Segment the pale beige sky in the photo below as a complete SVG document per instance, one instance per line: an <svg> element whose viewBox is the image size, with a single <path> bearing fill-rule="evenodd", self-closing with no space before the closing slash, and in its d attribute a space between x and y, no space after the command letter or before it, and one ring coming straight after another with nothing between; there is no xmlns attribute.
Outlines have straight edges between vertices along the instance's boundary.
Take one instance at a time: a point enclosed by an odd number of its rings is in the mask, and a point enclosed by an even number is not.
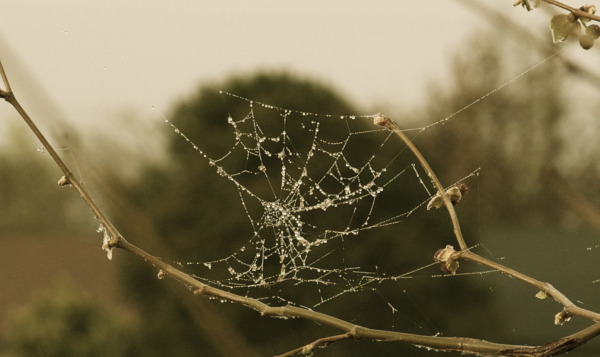
<svg viewBox="0 0 600 357"><path fill-rule="evenodd" d="M413 107L418 103L427 84L444 77L448 61L466 40L486 31L490 22L467 8L468 1L350 1L344 0L291 2L278 0L256 1L97 1L62 0L49 2L25 2L3 1L0 25L0 55L19 97L36 114L53 114L50 102L57 106L62 116L73 122L99 124L116 117L125 110L140 116L157 116L149 109L153 106L168 114L172 101L187 94L201 82L220 80L233 73L246 73L258 69L285 69L316 78L335 87L365 110L395 111L399 108ZM513 0L498 0L489 5L523 23L537 24L549 18L542 10L529 12L512 6ZM49 96L49 103L33 93L40 90ZM6 107L1 107L0 115L4 116Z"/></svg>

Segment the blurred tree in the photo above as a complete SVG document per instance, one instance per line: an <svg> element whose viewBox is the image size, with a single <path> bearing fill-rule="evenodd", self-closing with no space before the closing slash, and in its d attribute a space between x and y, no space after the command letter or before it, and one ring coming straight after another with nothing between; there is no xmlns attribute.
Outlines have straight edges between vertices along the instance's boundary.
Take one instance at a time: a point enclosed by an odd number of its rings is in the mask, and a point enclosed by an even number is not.
<svg viewBox="0 0 600 357"><path fill-rule="evenodd" d="M118 224L127 237L152 251L161 252L163 259L180 262L213 260L230 254L247 242L252 233L235 187L218 175L202 156L178 135L174 135L169 146L171 161L169 167L159 167L149 164L136 183L123 188L129 202L122 202L115 215L125 220ZM124 287L147 320L144 340L148 341L144 355L195 355L201 352L227 354L219 347L237 331L240 341L249 341L244 355L280 353L291 345L303 344L315 337L314 325L301 321L256 321L258 315L236 306L225 308L216 305L208 308L221 310L221 316L208 320L193 317L205 301L189 302L172 298L181 288L158 280L143 264L127 260L123 275ZM486 289L468 282L460 283L461 294L451 294L457 283L449 279L432 281L424 280L380 284L375 291L368 289L336 299L331 303L318 308L322 311L373 327L389 328L395 319L386 302L413 307L402 313L402 331L434 334L440 331L449 331L453 334L479 337L498 336L502 320L499 314L487 312L484 320L496 319L486 326L458 317L467 314L481 317L488 302ZM389 274L400 274L428 262L437 249L452 241L451 229L446 215L420 211L415 213L407 223L361 233L360 238L336 251L337 267L358 266L374 271L381 267ZM325 86L284 73L260 73L250 77L236 77L219 86L229 92L258 101L284 108L319 113L356 114L357 110ZM194 95L178 104L169 119L210 157L219 157L230 149L234 137L226 117L240 118L248 114L248 103L232 100L228 102L211 86L203 86ZM427 197L417 179L386 187L387 192L378 199L377 219L410 209ZM397 353L404 348L415 356L428 353L408 346L341 344L327 351L327 355L346 355L350 353ZM317 298L311 290L300 287L274 287L270 292L295 302ZM386 164L402 150L402 145L393 140L378 152L377 165ZM365 140L357 144L355 152L347 154L349 158L371 152L381 144L380 137ZM216 318L232 321L230 331L218 332L214 323ZM392 164L403 168L416 161L408 153ZM259 114L274 121L281 120L276 113L266 111ZM252 187L253 191L263 189L258 181ZM365 123L364 128L373 129L372 123ZM349 217L338 217L346 223ZM281 347L276 341L286 341Z"/></svg>
<svg viewBox="0 0 600 357"><path fill-rule="evenodd" d="M458 207L466 237L477 222L469 217L484 218L486 223L553 220L551 211L528 215L510 215L548 202L549 198L540 193L538 175L559 151L561 143L557 130L561 111L556 69L534 72L482 101L457 118L417 136L416 141L444 183L454 182L481 165L494 161L493 171L484 166L485 179L472 180L478 185L486 185L486 190L480 189L476 205L469 196ZM252 232L235 187L216 173L213 167L179 135L173 134L169 143L169 165L147 163L136 181L120 188L121 192L112 197L128 197L118 202L114 216L122 219L117 224L128 239L150 251L157 252L167 261L198 262L221 258L230 254L247 242ZM137 353L147 356L171 354L185 357L204 353L214 355L262 355L285 351L291 345L300 345L315 338L314 325L303 321L257 321L257 314L237 306L223 308L190 296L176 284L161 281L142 263L126 259L122 277L124 285L145 323ZM487 312L491 296L486 283L448 279L413 279L379 284L375 290L365 289L346 295L318 308L324 312L368 326L386 328L397 325L403 331L431 334L441 333L500 340L506 331L501 312ZM328 257L341 268L358 266L369 271L382 271L390 275L401 274L424 264L438 248L453 242L449 221L443 212L419 210L401 224L362 232L356 240L342 242L343 246ZM326 86L285 73L261 73L251 76L235 77L218 86L232 93L283 108L317 113L356 114L357 110ZM210 157L219 157L230 150L234 138L226 117L242 118L249 113L248 103L221 95L211 86L202 86L193 95L177 104L169 119ZM506 79L503 51L495 45L470 45L470 57L455 59L454 88L432 90L433 105L428 109L426 122L447 116L501 85ZM426 198L418 180L412 179L388 186L379 198L372 219L382 219L408 210ZM405 350L415 356L428 353L409 346L346 343L327 350L327 355L355 353L398 353ZM416 161L409 153L397 156L404 147L393 139L379 150L372 164L382 166L390 163L402 169ZM264 295L272 294L297 303L316 299L310 288L276 285ZM349 160L358 159L380 145L382 138L372 137L353 144L354 151L347 154ZM0 157L7 183L3 197L11 197L12 172L28 172L14 168L27 160L13 161ZM275 131L281 118L276 112L255 106L268 131L270 121ZM249 182L255 192L265 191L264 181ZM37 219L20 211L17 217L24 222ZM398 314L388 307L393 306L410 306ZM488 201L486 197L510 197L502 202ZM49 219L54 225L62 219L47 216L39 222ZM54 196L48 196L42 202L56 202ZM372 129L371 123L364 123L364 129ZM106 182L119 182L113 177Z"/></svg>
<svg viewBox="0 0 600 357"><path fill-rule="evenodd" d="M3 356L40 357L131 356L136 356L136 346L137 340L135 331L130 324L123 321L123 316L107 310L100 306L89 297L78 292L77 288L64 283L59 285L52 291L38 297L14 313L8 324L8 331L2 342Z"/></svg>
<svg viewBox="0 0 600 357"><path fill-rule="evenodd" d="M461 220L463 225L470 225L484 222L486 226L518 224L524 226L554 225L561 221L555 208L556 200L544 187L542 174L547 169L556 169L561 157L563 142L566 136L561 130L565 113L564 104L565 91L559 62L546 62L543 69L531 71L506 87L495 90L517 74L512 68L526 68L530 63L526 49L527 43L512 43L497 37L493 42L486 39L475 39L463 56L457 56L452 63L453 78L449 89L438 86L432 89L430 95L433 99L425 111L424 121L438 120L458 111L494 90L492 95L440 125L439 129L426 131L417 141L435 169L439 168L445 182L454 182L478 167L482 167L482 176L472 181L471 193L477 195L478 205L468 205ZM506 53L520 53L516 58Z"/></svg>
<svg viewBox="0 0 600 357"><path fill-rule="evenodd" d="M0 235L7 237L17 235L48 236L54 233L77 233L90 227L89 219L92 215L80 209L85 206L74 192L67 192L56 185L48 185L61 177L60 170L55 167L43 150L36 150L33 136L26 132L26 128L20 125L8 125L7 141L0 147L0 198L3 202L0 206Z"/></svg>

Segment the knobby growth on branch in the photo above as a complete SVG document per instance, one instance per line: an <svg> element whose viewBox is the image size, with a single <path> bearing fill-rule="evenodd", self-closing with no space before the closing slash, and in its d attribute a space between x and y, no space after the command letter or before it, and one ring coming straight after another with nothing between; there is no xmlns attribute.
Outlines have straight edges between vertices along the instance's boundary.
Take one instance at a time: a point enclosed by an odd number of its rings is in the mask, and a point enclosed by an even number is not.
<svg viewBox="0 0 600 357"><path fill-rule="evenodd" d="M600 334L600 313L579 307L564 294L549 283L541 281L472 252L462 234L459 219L454 206L466 189L459 186L445 187L420 151L396 124L388 117L380 113L374 116L374 124L386 128L396 134L413 153L437 189L437 194L427 207L445 207L449 214L458 248L448 245L435 253L434 260L440 264L443 271L453 274L458 270L460 261L475 263L498 271L533 287L538 291L537 298L551 297L563 307L556 314L554 320L556 324L562 324L577 316L593 321L590 326L570 335L549 342L540 346L531 346L496 343L474 338L431 336L368 328L313 310L290 305L282 306L271 306L251 297L238 295L201 282L182 270L171 265L127 241L119 232L92 198L86 189L70 170L18 101L12 89L4 68L0 62L0 72L5 88L0 90L0 97L5 99L20 115L63 173L58 183L61 186L72 186L81 196L105 231L104 248L110 253L113 248L121 248L135 255L158 270L159 277L168 276L182 284L195 295L218 298L242 305L259 312L260 316L286 318L301 318L340 330L341 334L323 337L280 355L310 354L318 347L324 347L339 341L358 339L401 342L442 351L459 351L463 353L479 355L528 356L551 356L570 351ZM600 17L595 15L595 7L586 5L576 9L553 0L543 1L569 11L569 15L556 15L551 22L552 34L555 42L564 41L569 35L578 34L582 25L587 32L579 38L583 48L590 48L599 36L598 26L585 24L588 20L600 21ZM530 0L518 0L514 5L520 5L530 10L538 4Z"/></svg>

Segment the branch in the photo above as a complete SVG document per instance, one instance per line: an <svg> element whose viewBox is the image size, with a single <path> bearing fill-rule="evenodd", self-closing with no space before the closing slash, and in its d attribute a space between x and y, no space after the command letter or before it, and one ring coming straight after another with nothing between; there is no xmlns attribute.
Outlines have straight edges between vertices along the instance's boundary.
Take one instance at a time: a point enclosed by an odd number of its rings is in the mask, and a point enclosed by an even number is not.
<svg viewBox="0 0 600 357"><path fill-rule="evenodd" d="M467 250L468 247L463 237L458 218L452 202L445 189L424 157L412 142L397 126L393 121L382 113L378 113L374 118L374 124L385 127L398 135L417 158L428 175L435 185L439 195L441 196L448 211L453 225L455 235L461 250Z"/></svg>
<svg viewBox="0 0 600 357"><path fill-rule="evenodd" d="M589 327L578 332L560 339L550 342L538 347L531 347L523 349L519 348L515 349L502 351L501 355L506 356L517 356L521 357L528 356L534 357L553 356L568 352L587 342L600 334L600 323L597 323Z"/></svg>
<svg viewBox="0 0 600 357"><path fill-rule="evenodd" d="M487 22L494 23L496 28L501 28L505 31L510 32L516 37L525 41L530 48L534 48L543 55L549 56L553 56L561 61L564 65L566 70L571 72L580 78L590 83L598 90L600 90L600 76L568 58L561 53L557 53L556 48L545 41L541 40L526 27L519 24L510 17L494 9L486 3L468 0L457 0L457 2L472 11L477 12L483 16Z"/></svg>
<svg viewBox="0 0 600 357"><path fill-rule="evenodd" d="M595 15L584 11L580 9L574 8L568 5L567 5L555 0L542 0L547 3L561 8L567 10L576 15L580 17L582 17L600 22L600 16Z"/></svg>
<svg viewBox="0 0 600 357"><path fill-rule="evenodd" d="M438 192L443 198L453 223L456 237L461 247L460 251L454 252L448 256L447 260L457 260L461 259L468 260L487 266L535 287L544 292L553 298L564 306L564 310L557 317L561 317L560 321L565 321L574 315L585 317L596 322L600 322L600 314L595 312L578 307L562 293L548 283L542 282L510 268L471 252L466 246L464 239L462 236L458 219L454 206L444 188L435 174L425 159L416 147L410 140L397 126L391 119L379 112L374 118L375 125L383 126L393 131L400 137L419 160L438 190Z"/></svg>
<svg viewBox="0 0 600 357"><path fill-rule="evenodd" d="M418 159L438 190L438 194L442 197L453 223L455 235L462 250L455 253L450 246L445 249L452 253L447 255L442 263L447 267L454 261L462 259L472 261L491 268L535 287L549 296L564 306L563 310L555 315L555 324L561 324L569 320L573 316L581 316L596 322L587 332L581 331L577 338L566 337L533 349L527 347L528 354L520 354L526 351L520 348L514 350L520 353L516 355L547 356L553 355L560 351L565 352L600 334L600 314L577 306L561 292L549 283L542 282L522 273L476 254L467 249L460 227L457 215L453 205L443 186L421 153L411 141L397 126L391 119L379 112L374 118L374 123L394 131L404 142ZM451 269L453 274L458 265ZM439 255L436 254L436 261Z"/></svg>
<svg viewBox="0 0 600 357"><path fill-rule="evenodd" d="M600 322L600 314L577 306L561 292L549 283L540 281L505 266L496 262L480 256L468 250L454 253L454 259L462 259L472 261L491 268L510 276L535 287L554 299L558 302L563 305L564 309L555 316L555 323L560 324L569 320L571 316L581 316L596 322Z"/></svg>
<svg viewBox="0 0 600 357"><path fill-rule="evenodd" d="M111 235L109 246L125 249L159 270L159 277L167 275L185 286L195 294L225 299L256 310L263 316L286 318L302 318L341 330L344 334L324 338L317 340L309 345L326 344L349 338L404 342L443 351L456 351L473 354L499 354L509 356L549 356L555 352L564 352L586 341L600 333L600 324L596 324L575 334L549 343L543 346L534 347L495 343L477 339L457 337L428 336L367 328L309 309L292 306L273 307L253 298L242 296L209 286L125 240L120 234L84 188L77 180L19 103L11 89L6 75L0 61L0 71L6 90L0 90L0 96L10 103L22 117L64 174L59 183L63 185L70 184L79 192L85 202L92 210L97 218ZM461 232L457 217L451 202L437 178L421 154L405 135L387 117L380 115L388 121L384 124L398 134L415 153L435 184L449 211L455 226L455 233L462 249L457 258L470 259L484 264L486 260L477 261L478 256L469 254ZM551 290L549 284L546 288L556 298L562 296ZM584 313L576 308L568 313ZM503 269L512 273L507 267Z"/></svg>
<svg viewBox="0 0 600 357"><path fill-rule="evenodd" d="M83 199L93 212L96 217L108 231L112 238L111 245L116 245L118 239L123 239L112 223L108 219L93 200L91 196L80 182L76 178L63 161L51 145L19 103L11 89L9 81L1 62L0 63L0 74L6 87L6 91L0 91L0 96L12 105L24 120L63 173L64 177L59 182L60 185L72 185L80 194Z"/></svg>
<svg viewBox="0 0 600 357"><path fill-rule="evenodd" d="M315 347L322 345L325 347L335 342L342 340L351 339L355 337L350 333L335 335L322 338L315 340L315 341L303 346L280 355L275 357L287 357L302 353L304 355L308 355L313 352Z"/></svg>

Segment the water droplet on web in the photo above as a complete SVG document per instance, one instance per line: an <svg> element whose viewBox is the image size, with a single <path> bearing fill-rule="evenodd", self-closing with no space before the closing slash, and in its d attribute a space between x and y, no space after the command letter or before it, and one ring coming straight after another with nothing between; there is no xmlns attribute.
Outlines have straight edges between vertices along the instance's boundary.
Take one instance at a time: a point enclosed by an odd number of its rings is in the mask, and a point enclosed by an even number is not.
<svg viewBox="0 0 600 357"><path fill-rule="evenodd" d="M210 270L212 268L212 264L209 262L205 262L204 265L206 267Z"/></svg>
<svg viewBox="0 0 600 357"><path fill-rule="evenodd" d="M35 150L41 153L44 154L46 153L46 149L44 147L40 147Z"/></svg>

